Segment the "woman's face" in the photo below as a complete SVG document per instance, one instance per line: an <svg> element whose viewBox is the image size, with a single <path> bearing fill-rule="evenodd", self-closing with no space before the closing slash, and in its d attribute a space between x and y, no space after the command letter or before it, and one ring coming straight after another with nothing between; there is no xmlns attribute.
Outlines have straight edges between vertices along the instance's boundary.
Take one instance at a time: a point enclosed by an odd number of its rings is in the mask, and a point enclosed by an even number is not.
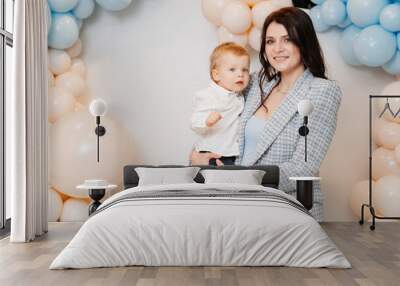
<svg viewBox="0 0 400 286"><path fill-rule="evenodd" d="M285 27L281 24L273 22L268 26L266 33L266 39L265 52L267 56L268 62L274 67L276 71L283 73L289 73L293 71L302 66L301 56L299 48L292 42Z"/></svg>

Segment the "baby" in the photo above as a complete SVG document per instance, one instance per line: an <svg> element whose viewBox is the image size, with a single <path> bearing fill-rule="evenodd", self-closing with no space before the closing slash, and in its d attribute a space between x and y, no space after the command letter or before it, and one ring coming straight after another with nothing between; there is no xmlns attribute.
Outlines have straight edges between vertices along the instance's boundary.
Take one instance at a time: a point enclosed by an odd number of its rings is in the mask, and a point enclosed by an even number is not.
<svg viewBox="0 0 400 286"><path fill-rule="evenodd" d="M225 43L216 47L212 53L210 59L210 69L211 83L207 88L197 92L194 101L194 109L191 119L191 128L199 135L199 139L195 145L195 150L199 152L212 152L221 155L220 159L224 165L234 165L235 159L239 154L238 137L239 115L242 113L244 105L244 99L241 93L246 87L249 81L249 74L250 56L246 49L234 43ZM216 165L216 160L212 159L209 163L211 165Z"/></svg>

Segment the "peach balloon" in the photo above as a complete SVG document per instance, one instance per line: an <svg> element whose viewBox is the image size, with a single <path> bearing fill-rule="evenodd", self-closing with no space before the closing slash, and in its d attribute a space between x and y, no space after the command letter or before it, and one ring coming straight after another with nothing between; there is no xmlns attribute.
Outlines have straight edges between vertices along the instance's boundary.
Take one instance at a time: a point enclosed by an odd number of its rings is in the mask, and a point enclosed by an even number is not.
<svg viewBox="0 0 400 286"><path fill-rule="evenodd" d="M67 49L66 50L66 51L70 56L72 58L76 57L80 55L82 51L82 44L80 39L78 39L74 44L74 45Z"/></svg>
<svg viewBox="0 0 400 286"><path fill-rule="evenodd" d="M400 166L396 163L394 151L382 148L378 148L373 152L372 157L372 176L374 180L377 180L384 176L395 175L400 176Z"/></svg>
<svg viewBox="0 0 400 286"><path fill-rule="evenodd" d="M131 140L125 131L116 123L106 116L101 118L101 123L106 129L106 134L100 138L100 162L97 162L97 158L95 126L95 118L89 113L88 108L85 108L61 118L53 125L50 131L49 153L51 169L50 170L50 179L51 185L61 192L76 198L84 198L88 196L87 191L76 189L76 186L83 183L87 179L104 179L113 184L122 185L122 180L123 166L127 164L132 163L133 157Z"/></svg>
<svg viewBox="0 0 400 286"><path fill-rule="evenodd" d="M222 11L226 4L232 0L202 0L202 8L203 14L206 18L207 20L216 25L219 26L221 25L221 17Z"/></svg>
<svg viewBox="0 0 400 286"><path fill-rule="evenodd" d="M69 70L71 65L71 59L67 52L63 50L53 49L49 49L48 52L48 62L49 68L54 75L58 75L63 73Z"/></svg>
<svg viewBox="0 0 400 286"><path fill-rule="evenodd" d="M400 143L395 149L395 158L397 162L397 164L399 164L400 166Z"/></svg>
<svg viewBox="0 0 400 286"><path fill-rule="evenodd" d="M60 218L63 206L63 201L61 197L58 192L57 193L54 189L50 188L48 191L48 221L51 222L56 222Z"/></svg>
<svg viewBox="0 0 400 286"><path fill-rule="evenodd" d="M253 26L250 31L249 34L249 44L254 50L259 51L260 51L261 41L261 30L254 26Z"/></svg>
<svg viewBox="0 0 400 286"><path fill-rule="evenodd" d="M376 183L375 188L376 188L374 196L376 205L384 216L399 217L400 215L400 188L399 190L400 182L400 176L386 176L379 179Z"/></svg>
<svg viewBox="0 0 400 286"><path fill-rule="evenodd" d="M244 47L247 45L248 37L246 33L244 34L233 34L227 30L224 26L220 26L217 31L219 42L220 43L230 42L234 42Z"/></svg>
<svg viewBox="0 0 400 286"><path fill-rule="evenodd" d="M48 118L50 123L54 123L62 116L70 112L74 109L75 102L74 97L72 94L60 87L54 86L49 89L48 104Z"/></svg>
<svg viewBox="0 0 400 286"><path fill-rule="evenodd" d="M73 95L77 97L83 94L85 87L86 83L85 82L80 75L74 72L70 71L60 75L56 78L55 85L59 87L64 89L69 92Z"/></svg>
<svg viewBox="0 0 400 286"><path fill-rule="evenodd" d="M349 204L355 217L359 219L361 218L360 213L361 215L361 208L362 204L367 203L369 203L369 182L368 180L364 180L357 183L356 184L352 189L349 195ZM372 217L368 208L364 208L364 220L368 220ZM375 183L376 182L372 181L372 190L374 191L375 189ZM375 193L373 192L372 192L373 195Z"/></svg>
<svg viewBox="0 0 400 286"><path fill-rule="evenodd" d="M250 7L252 7L257 3L261 1L264 1L262 0L242 0L242 2L246 2Z"/></svg>
<svg viewBox="0 0 400 286"><path fill-rule="evenodd" d="M398 145L400 144L400 125L399 123L391 122L381 118L379 123L376 127L375 125L376 130L373 131L376 135L381 146L388 149L393 149Z"/></svg>
<svg viewBox="0 0 400 286"><path fill-rule="evenodd" d="M270 1L260 1L262 2L258 2L251 10L252 14L252 19L254 26L261 30L263 26L264 22L268 15L277 10L281 7L275 4L274 4Z"/></svg>
<svg viewBox="0 0 400 286"><path fill-rule="evenodd" d="M82 59L76 58L72 60L70 71L75 73L82 77L81 78L85 79L86 77L86 66Z"/></svg>
<svg viewBox="0 0 400 286"><path fill-rule="evenodd" d="M50 70L49 68L48 70L48 86L49 88L55 85L55 79L53 74Z"/></svg>
<svg viewBox="0 0 400 286"><path fill-rule="evenodd" d="M226 27L231 33L237 34L241 34L246 32L251 26L251 10L247 5L240 1L235 0L228 3L224 8L221 15L222 25Z"/></svg>
<svg viewBox="0 0 400 286"><path fill-rule="evenodd" d="M394 81L388 85L382 90L381 94L384 95L399 95L400 91L400 81ZM388 100L391 108L394 113L396 114L400 109L400 98L389 98ZM400 112L397 117L393 117L390 113L391 112L385 112L384 117L386 119L390 121L400 123ZM379 113L382 111L386 102L386 99L379 99Z"/></svg>
<svg viewBox="0 0 400 286"><path fill-rule="evenodd" d="M64 203L63 210L60 219L61 222L80 222L85 221L88 217L88 208L89 204L85 200L77 199L71 199L73 198L66 200Z"/></svg>
<svg viewBox="0 0 400 286"><path fill-rule="evenodd" d="M382 142L380 137L380 131L383 127L387 121L383 118L376 118L373 122L373 128L372 126L373 135L372 139L374 144L375 143L378 146L382 146Z"/></svg>

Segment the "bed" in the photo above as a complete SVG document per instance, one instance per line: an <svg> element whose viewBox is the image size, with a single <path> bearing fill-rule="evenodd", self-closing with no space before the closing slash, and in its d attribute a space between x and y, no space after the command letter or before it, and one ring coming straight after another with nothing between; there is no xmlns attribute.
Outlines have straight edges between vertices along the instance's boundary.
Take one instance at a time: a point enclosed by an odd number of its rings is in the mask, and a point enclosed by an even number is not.
<svg viewBox="0 0 400 286"><path fill-rule="evenodd" d="M146 185L138 185L139 179L136 171L138 167L159 168L159 166L145 166L131 165L124 168L124 190L107 199L99 208L84 224L72 240L52 262L50 269L113 267L134 265L155 266L277 266L351 268L350 263L305 208L294 198L277 189L279 182L279 169L275 166L253 166L249 167L233 166L214 167L210 166L201 166L202 171L207 169L238 170L264 170L260 185L229 183L204 183L203 175L198 172L193 183ZM182 166L161 166L177 168Z"/></svg>

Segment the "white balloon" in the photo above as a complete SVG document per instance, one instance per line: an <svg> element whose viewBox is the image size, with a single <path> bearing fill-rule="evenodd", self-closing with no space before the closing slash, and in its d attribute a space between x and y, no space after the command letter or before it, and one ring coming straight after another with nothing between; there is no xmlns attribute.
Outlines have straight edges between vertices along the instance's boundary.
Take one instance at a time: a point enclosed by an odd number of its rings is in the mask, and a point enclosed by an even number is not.
<svg viewBox="0 0 400 286"><path fill-rule="evenodd" d="M48 191L48 221L51 222L56 222L60 218L63 206L63 202L61 197L59 193L53 189L51 187Z"/></svg>
<svg viewBox="0 0 400 286"><path fill-rule="evenodd" d="M226 5L222 11L221 17L222 25L226 27L231 33L237 34L241 34L246 32L251 26L251 10L247 5L240 1L233 0L226 4Z"/></svg>
<svg viewBox="0 0 400 286"><path fill-rule="evenodd" d="M69 92L76 97L82 95L85 89L86 82L85 84L85 82L80 75L71 71L59 75L56 79L56 83L55 81L56 86L60 87Z"/></svg>
<svg viewBox="0 0 400 286"><path fill-rule="evenodd" d="M50 123L54 123L62 116L71 112L74 108L75 103L74 96L70 93L62 88L57 86L49 88L48 107L49 111L48 112L48 118Z"/></svg>
<svg viewBox="0 0 400 286"><path fill-rule="evenodd" d="M376 190L374 196L376 205L380 210L384 216L396 217L400 217L400 188L399 190L400 182L400 176L386 176L379 179L376 183Z"/></svg>
<svg viewBox="0 0 400 286"><path fill-rule="evenodd" d="M270 2L275 5L282 7L280 8L285 7L289 7L293 6L292 0L270 0L267 2Z"/></svg>
<svg viewBox="0 0 400 286"><path fill-rule="evenodd" d="M81 198L87 197L87 190L76 190L76 186L83 183L87 179L103 179L113 184L122 185L122 180L123 166L132 162L133 158L131 141L126 132L117 124L112 120L106 116L101 118L101 124L106 130L106 134L100 138L100 162L97 162L96 138L95 129L95 118L89 112L87 107L77 112L66 115L55 122L50 131L49 157L51 161L50 178L51 185L61 192L72 197Z"/></svg>
<svg viewBox="0 0 400 286"><path fill-rule="evenodd" d="M232 42L236 43L244 47L247 45L247 39L248 37L246 33L242 34L234 34L227 30L224 26L220 26L217 31L219 42L219 43Z"/></svg>
<svg viewBox="0 0 400 286"><path fill-rule="evenodd" d="M81 78L85 79L86 77L86 66L82 59L74 58L72 61L70 71L75 73L79 75Z"/></svg>
<svg viewBox="0 0 400 286"><path fill-rule="evenodd" d="M53 49L49 49L48 52L48 61L49 67L52 73L56 75L62 74L63 73L69 70L71 65L71 59L68 53L63 50Z"/></svg>
<svg viewBox="0 0 400 286"><path fill-rule="evenodd" d="M364 180L357 183L352 189L349 196L349 204L355 217L359 218L360 220L361 216L361 207L363 203L368 204L369 202L369 182L368 180ZM364 208L364 219L366 220L370 220L368 219L372 217L368 208ZM375 183L376 182L372 181L372 190L373 198L375 198L374 192L375 190Z"/></svg>
<svg viewBox="0 0 400 286"><path fill-rule="evenodd" d="M381 93L383 95L399 95L400 93L400 82L399 80L391 83L384 88ZM389 99L388 99L390 106L393 112L396 113L400 110L400 98L391 98ZM394 118L389 112L384 113L384 118L390 121L400 123L400 112L398 116ZM379 111L382 111L386 102L386 99L379 99Z"/></svg>
<svg viewBox="0 0 400 286"><path fill-rule="evenodd" d="M202 0L202 7L203 15L205 16L208 21L218 26L222 24L221 20L221 16L223 8L225 7L227 3L231 1L232 0Z"/></svg>
<svg viewBox="0 0 400 286"><path fill-rule="evenodd" d="M394 151L383 148L379 148L375 150L374 151L372 155L372 162L373 166L372 171L372 176L374 180L377 180L384 176L388 176L393 175L400 176L400 166L396 162Z"/></svg>
<svg viewBox="0 0 400 286"><path fill-rule="evenodd" d="M258 3L253 7L251 11L252 13L252 19L254 26L258 28L258 29L262 29L263 27L264 22L268 15L275 11L279 10L281 7L275 4L270 1L263 1Z"/></svg>
<svg viewBox="0 0 400 286"><path fill-rule="evenodd" d="M250 31L249 34L249 44L254 50L259 51L260 51L261 41L261 30L254 26L253 26Z"/></svg>
<svg viewBox="0 0 400 286"><path fill-rule="evenodd" d="M88 207L89 205L86 201L78 199L71 199L73 198L66 200L64 203L63 210L60 219L61 222L80 222L85 221L88 217Z"/></svg>
<svg viewBox="0 0 400 286"><path fill-rule="evenodd" d="M80 55L82 51L82 44L80 39L78 39L70 48L66 49L66 51L70 56L72 58L76 57Z"/></svg>

